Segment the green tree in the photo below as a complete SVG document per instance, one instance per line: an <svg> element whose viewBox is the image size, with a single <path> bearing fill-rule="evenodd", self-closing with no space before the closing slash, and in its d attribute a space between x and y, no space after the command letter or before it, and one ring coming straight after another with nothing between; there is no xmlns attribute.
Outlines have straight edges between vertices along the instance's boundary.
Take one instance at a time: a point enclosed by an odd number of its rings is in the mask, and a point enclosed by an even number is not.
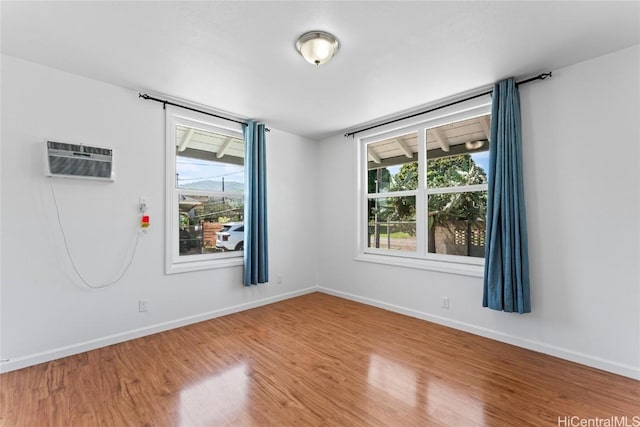
<svg viewBox="0 0 640 427"><path fill-rule="evenodd" d="M405 232L411 235L415 235L415 225L408 222L403 224L403 221L415 221L415 197L393 197L393 192L417 189L418 185L417 168L417 163L409 163L402 166L399 172L394 175L386 168L373 169L368 171L368 189L370 193L390 192L390 197L386 198L369 200L369 221L374 223L369 228L369 234L375 235L375 247L379 247L380 237L380 232ZM400 222L394 226L393 230L388 230L385 226L381 231L381 225L389 221Z"/></svg>
<svg viewBox="0 0 640 427"><path fill-rule="evenodd" d="M418 188L418 166L417 162L413 162L403 164L398 173L391 177L390 191L399 191L414 190ZM392 220L399 221L415 221L416 201L415 197L398 197L390 200L393 208ZM404 223L398 226L398 231L402 231L415 236L415 225L408 223Z"/></svg>
<svg viewBox="0 0 640 427"><path fill-rule="evenodd" d="M435 227L466 223L468 243L472 226L478 226L483 223L486 215L487 196L485 192L466 192L458 193L435 194L428 197L428 207L429 251L435 253ZM454 187L488 183L485 171L475 163L470 154L439 158L427 161L427 188ZM415 234L415 226L410 223L415 218L416 208L416 199L412 197L391 197L384 199L369 199L370 221L374 221L374 226L369 231L375 235L377 248L381 229L378 224L390 221L402 222L395 230ZM404 163L395 175L391 174L387 168L368 170L368 188L370 193L388 191L392 194L397 191L415 190L419 187L418 162Z"/></svg>
<svg viewBox="0 0 640 427"><path fill-rule="evenodd" d="M429 196L428 204L429 216L428 220L429 236L429 252L435 253L435 227L439 225L448 225L462 222L466 223L466 241L470 243L470 235L472 226L479 226L484 223L486 215L487 196L485 192L465 192L461 193L436 194ZM427 167L427 184L429 188L435 188L452 187L487 183L487 177L485 171L477 165L469 154L429 160Z"/></svg>
<svg viewBox="0 0 640 427"><path fill-rule="evenodd" d="M391 178L391 174L387 168L380 168L376 169L370 169L368 172L368 193L374 193L381 192L388 189Z"/></svg>

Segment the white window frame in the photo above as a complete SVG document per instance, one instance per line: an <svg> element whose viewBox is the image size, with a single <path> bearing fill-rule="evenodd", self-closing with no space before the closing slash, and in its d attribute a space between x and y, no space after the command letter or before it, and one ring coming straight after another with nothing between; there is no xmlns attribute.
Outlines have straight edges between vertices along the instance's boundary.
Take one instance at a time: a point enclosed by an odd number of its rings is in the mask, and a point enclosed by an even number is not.
<svg viewBox="0 0 640 427"><path fill-rule="evenodd" d="M179 255L179 225L178 198L179 194L185 194L211 196L221 196L219 192L180 189L176 188L176 126L181 125L243 139L242 125L199 113L167 106L166 111L166 165L165 204L166 208L165 233L165 273L170 274L237 266L243 266L243 251L206 254Z"/></svg>
<svg viewBox="0 0 640 427"><path fill-rule="evenodd" d="M491 113L491 99L489 95L441 109L412 119L378 128L362 134L358 139L357 196L357 240L355 261L361 261L436 271L483 278L485 259L481 258L453 255L428 253L427 245L427 195L441 193L486 190L487 184L464 186L442 189L426 189L426 166L427 158L425 137L428 129L451 123L486 115ZM414 132L418 135L418 160L419 186L417 190L404 191L374 195L368 194L367 167L368 162L367 151L368 144ZM397 197L400 196L416 196L416 252L409 252L368 247L368 199L374 197Z"/></svg>

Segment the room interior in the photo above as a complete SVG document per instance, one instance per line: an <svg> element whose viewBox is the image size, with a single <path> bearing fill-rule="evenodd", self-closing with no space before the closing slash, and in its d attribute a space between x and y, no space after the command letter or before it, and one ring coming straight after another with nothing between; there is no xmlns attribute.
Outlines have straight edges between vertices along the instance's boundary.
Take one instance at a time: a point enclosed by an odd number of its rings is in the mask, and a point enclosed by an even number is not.
<svg viewBox="0 0 640 427"><path fill-rule="evenodd" d="M53 363L84 363L87 352L106 349L190 328L210 319L242 323L229 315L256 315L313 301L357 311L376 307L373 316L408 316L411 329L420 324L444 327L481 347L488 341L504 352L507 344L532 366L550 364L557 358L593 372L596 384L616 378L624 382L628 402L606 407L609 416L622 415L640 401L640 95L640 2L592 2L1 2L0 7L2 52L1 95L1 128L0 377ZM470 94L486 91L503 78L523 79L550 71L553 77L520 86L525 191L528 217L532 312L521 315L482 308L482 274L479 269L449 270L369 259L358 252L358 134L345 138L345 133L421 111ZM141 92L228 117L261 121L271 130L267 134L270 282L256 286L243 287L241 266L166 274L165 110L161 104L140 98ZM111 184L45 177L43 145L47 138L113 148L115 179ZM92 281L104 282L117 275L130 245L130 229L143 196L151 222L124 277L113 286L91 290L78 281L67 255L55 211L61 214L78 265ZM329 31L341 41L336 56L324 65L308 64L295 49L296 37L311 30ZM433 425L451 425L444 416L431 413ZM368 360L383 375L384 359ZM376 424L376 420L353 418L349 424ZM248 424L249 419L233 418L220 423ZM461 424L483 424L468 417ZM338 424L338 419L326 418L325 424ZM322 425L321 417L305 421ZM499 425L499 417L484 420Z"/></svg>

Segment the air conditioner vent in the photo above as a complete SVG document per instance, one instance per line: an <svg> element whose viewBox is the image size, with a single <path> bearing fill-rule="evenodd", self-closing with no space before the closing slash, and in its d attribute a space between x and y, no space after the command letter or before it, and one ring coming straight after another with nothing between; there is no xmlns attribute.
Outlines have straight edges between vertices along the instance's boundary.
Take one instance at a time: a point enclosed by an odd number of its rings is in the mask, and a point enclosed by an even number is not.
<svg viewBox="0 0 640 427"><path fill-rule="evenodd" d="M111 149L59 142L51 141L47 141L46 150L46 169L45 173L47 176L60 177L87 178L92 179L113 180L113 150Z"/></svg>

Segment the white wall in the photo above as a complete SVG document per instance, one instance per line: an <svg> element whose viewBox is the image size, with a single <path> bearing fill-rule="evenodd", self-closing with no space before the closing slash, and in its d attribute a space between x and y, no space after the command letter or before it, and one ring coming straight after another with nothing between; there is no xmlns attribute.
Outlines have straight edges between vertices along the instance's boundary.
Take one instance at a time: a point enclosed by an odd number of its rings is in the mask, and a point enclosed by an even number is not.
<svg viewBox="0 0 640 427"><path fill-rule="evenodd" d="M309 188L315 188L317 143L273 129L268 135L270 257L271 283L249 288L242 287L242 270L238 267L164 276L164 112L160 104L140 99L135 92L2 55L1 203L2 207L0 355L3 371L10 370L142 335L307 292L317 285L316 202ZM116 181L112 183L51 179L44 176L44 138L110 147L115 150ZM59 231L49 182L54 186L69 244L80 270L93 282L103 283L117 276L124 262L139 222L136 204L140 195L148 197L152 224L147 235L141 239L130 270L119 284L100 290L86 290L74 277ZM138 313L138 298L148 298L150 310L145 313ZM278 275L282 276L282 284L275 283Z"/></svg>
<svg viewBox="0 0 640 427"><path fill-rule="evenodd" d="M337 136L318 143L273 129L268 135L270 234L272 284L243 288L240 267L164 276L164 112L159 104L137 98L138 93L2 55L1 136L0 359L10 359L0 369L5 371L311 291L318 283L326 291L640 379L640 214L639 46L554 71L554 78L521 87L526 187L529 226L533 313L520 316L481 308L482 283L476 278L355 261L356 141ZM112 184L53 180L70 245L82 271L98 283L116 276L139 220L136 205L139 194L149 198L152 227L140 242L132 267L121 283L103 290L85 290L73 276L57 226L48 179L43 174L42 141L47 137L115 148L117 180ZM149 299L150 312L137 313L138 298ZM451 309L440 309L442 295L450 297ZM283 275L283 284L275 283L276 275Z"/></svg>
<svg viewBox="0 0 640 427"><path fill-rule="evenodd" d="M481 308L482 280L477 278L354 261L356 230L356 141L337 136L321 142L320 157L322 176L320 202L322 237L320 255L320 286L328 292L415 316L632 377L640 379L640 280L639 265L640 125L639 46L554 71L552 79L521 86L524 153L524 172L530 247L532 313L523 315L503 313ZM450 297L450 310L440 309L440 298Z"/></svg>

